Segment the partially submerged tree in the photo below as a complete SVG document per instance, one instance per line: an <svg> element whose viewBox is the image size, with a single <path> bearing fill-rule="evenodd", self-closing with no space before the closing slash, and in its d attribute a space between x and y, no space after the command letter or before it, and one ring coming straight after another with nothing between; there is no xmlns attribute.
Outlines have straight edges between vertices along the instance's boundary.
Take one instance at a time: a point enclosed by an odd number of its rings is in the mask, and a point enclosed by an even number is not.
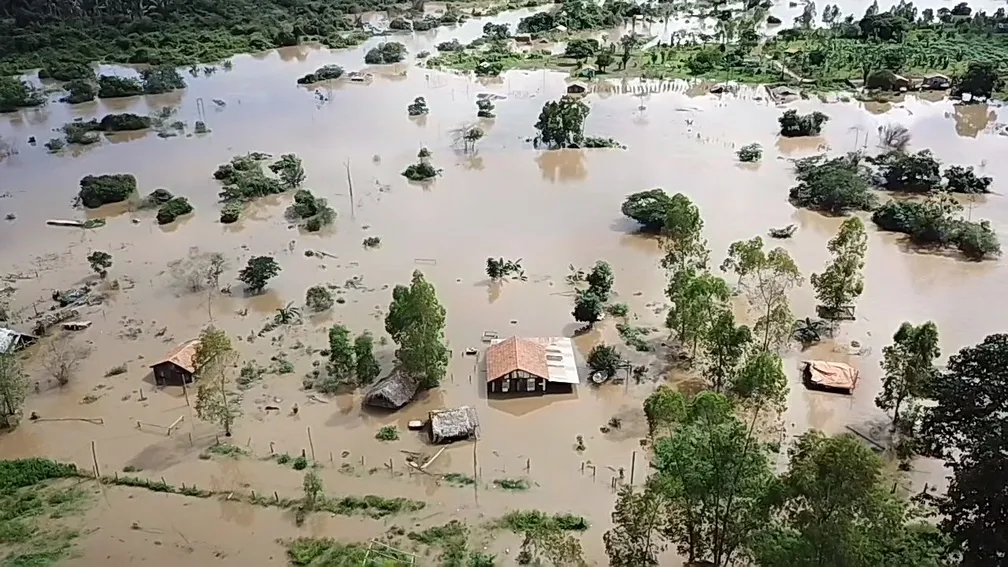
<svg viewBox="0 0 1008 567"><path fill-rule="evenodd" d="M980 62L970 61L965 72L953 78L952 95L961 98L967 93L975 97L990 98L994 92L1000 89L1004 84L994 63L987 61Z"/></svg>
<svg viewBox="0 0 1008 567"><path fill-rule="evenodd" d="M297 188L304 182L305 175L301 159L294 154L283 154L278 161L269 165L269 168L273 173L278 175L283 183L288 188Z"/></svg>
<svg viewBox="0 0 1008 567"><path fill-rule="evenodd" d="M620 489L612 516L613 527L602 535L610 567L643 567L659 565L658 557L667 546L662 535L667 529L668 520L667 503L664 495L655 483L647 482L643 489L635 491L633 486L625 486Z"/></svg>
<svg viewBox="0 0 1008 567"><path fill-rule="evenodd" d="M325 286L319 285L307 288L305 302L308 307L315 312L319 312L327 310L333 307L334 301L332 294Z"/></svg>
<svg viewBox="0 0 1008 567"><path fill-rule="evenodd" d="M622 360L622 358L616 347L602 343L593 347L588 356L586 361L589 368L594 372L603 372L607 378L614 376Z"/></svg>
<svg viewBox="0 0 1008 567"><path fill-rule="evenodd" d="M249 293L254 294L262 292L265 288L269 280L278 275L281 269L278 263L270 256L257 256L249 259L245 268L240 271L238 277L239 281L244 283Z"/></svg>
<svg viewBox="0 0 1008 567"><path fill-rule="evenodd" d="M718 310L711 314L710 326L701 338L700 343L703 349L704 371L712 390L716 392L723 392L726 386L732 383L744 358L752 343L752 332L746 325L737 325L730 306Z"/></svg>
<svg viewBox="0 0 1008 567"><path fill-rule="evenodd" d="M326 198L316 197L310 190L300 189L294 194L294 202L285 212L285 217L290 221L295 222L309 232L317 232L323 227L332 224L336 218L336 213L328 204Z"/></svg>
<svg viewBox="0 0 1008 567"><path fill-rule="evenodd" d="M410 105L406 107L406 112L411 116L425 116L431 110L427 108L427 100L421 96L417 96Z"/></svg>
<svg viewBox="0 0 1008 567"><path fill-rule="evenodd" d="M75 344L70 336L61 334L48 341L42 349L43 353L42 364L49 375L56 380L60 387L65 386L74 376L82 363L90 353L90 347Z"/></svg>
<svg viewBox="0 0 1008 567"><path fill-rule="evenodd" d="M712 321L711 314L727 309L731 292L724 280L706 271L687 269L672 280L665 294L674 302L666 315L666 326L673 331L683 347L689 349L691 358L695 358L700 344L709 331Z"/></svg>
<svg viewBox="0 0 1008 567"><path fill-rule="evenodd" d="M589 291L593 293L604 302L608 301L611 293L614 281L614 277L610 265L606 262L601 260L596 262L586 277L586 281L589 285Z"/></svg>
<svg viewBox="0 0 1008 567"><path fill-rule="evenodd" d="M816 136L820 135L822 126L829 120L829 117L822 113L817 111L804 115L799 115L796 109L786 110L780 118L779 116L780 132L781 136L788 137L793 137Z"/></svg>
<svg viewBox="0 0 1008 567"><path fill-rule="evenodd" d="M10 351L2 351L0 355L0 427L13 427L17 422L16 418L24 402L29 381L14 353Z"/></svg>
<svg viewBox="0 0 1008 567"><path fill-rule="evenodd" d="M375 357L373 349L373 337L370 332L365 331L356 337L354 343L355 372L358 384L364 386L371 384L378 376L380 372L380 366Z"/></svg>
<svg viewBox="0 0 1008 567"><path fill-rule="evenodd" d="M881 147L889 151L895 151L904 152L911 141L911 133L907 127L897 123L891 123L883 126L879 126L878 131L880 143Z"/></svg>
<svg viewBox="0 0 1008 567"><path fill-rule="evenodd" d="M502 258L496 258L488 257L486 263L486 268L485 272L492 282L498 282L512 275L514 275L523 281L527 278L521 264L522 259L514 260L505 260Z"/></svg>
<svg viewBox="0 0 1008 567"><path fill-rule="evenodd" d="M538 132L536 139L536 145L542 145L549 149L558 149L578 146L584 138L584 122L590 111L589 107L579 99L565 94L557 101L550 101L544 104L535 127Z"/></svg>
<svg viewBox="0 0 1008 567"><path fill-rule="evenodd" d="M485 98L478 98L476 102L478 109L477 116L480 118L494 118L495 114L493 113L494 105L492 101L488 98L484 97Z"/></svg>
<svg viewBox="0 0 1008 567"><path fill-rule="evenodd" d="M364 59L366 64L390 64L402 61L405 57L407 51L404 44L397 42L383 42L368 51L365 55Z"/></svg>
<svg viewBox="0 0 1008 567"><path fill-rule="evenodd" d="M879 167L883 180L882 187L888 190L895 191L918 193L928 193L936 190L941 187L940 162L926 149L918 152L909 154L895 151L874 158L874 163Z"/></svg>
<svg viewBox="0 0 1008 567"><path fill-rule="evenodd" d="M104 251L93 251L87 256L87 260L92 270L102 279L106 278L108 274L108 270L112 265L112 255Z"/></svg>
<svg viewBox="0 0 1008 567"><path fill-rule="evenodd" d="M351 333L346 326L338 324L331 327L328 333L329 349L329 359L326 367L327 377L323 382L320 390L327 393L334 393L340 386L353 383L356 369L355 354L354 347L351 340Z"/></svg>
<svg viewBox="0 0 1008 567"><path fill-rule="evenodd" d="M737 152L737 156L741 162L748 163L757 162L761 160L763 152L762 147L757 143L753 143L744 146Z"/></svg>
<svg viewBox="0 0 1008 567"><path fill-rule="evenodd" d="M862 273L867 246L867 238L863 223L858 217L850 217L842 223L837 234L828 244L828 249L834 257L821 274L812 274L810 281L816 293L816 297L824 307L825 317L839 317L842 311L848 308L853 315L853 302L863 293L864 279Z"/></svg>
<svg viewBox="0 0 1008 567"><path fill-rule="evenodd" d="M208 327L201 332L193 358L198 383L197 398L195 409L201 419L215 423L223 429L226 437L231 437L233 424L241 414L240 399L234 388L234 370L238 361L238 353L234 350L230 339L223 330Z"/></svg>
<svg viewBox="0 0 1008 567"><path fill-rule="evenodd" d="M862 159L860 154L852 153L847 155L828 159L823 155L795 160L795 170L798 184L789 191L789 200L793 206L816 210L835 215L858 210L870 210L874 208L877 200L871 191L869 170L861 163Z"/></svg>
<svg viewBox="0 0 1008 567"><path fill-rule="evenodd" d="M636 221L642 225L642 230L652 233L658 233L664 228L665 222L671 203L671 198L662 188L656 188L651 190L634 193L628 196L621 206L621 210L624 215Z"/></svg>
<svg viewBox="0 0 1008 567"><path fill-rule="evenodd" d="M912 433L921 401L926 397L928 390L938 373L935 361L940 355L937 326L931 321L917 326L905 321L893 335L892 344L883 348L883 359L880 364L884 373L882 380L882 389L875 399L876 406L891 415L891 430Z"/></svg>
<svg viewBox="0 0 1008 567"><path fill-rule="evenodd" d="M582 289L575 292L574 308L572 312L575 321L586 323L591 327L602 318L605 302L597 295L589 289Z"/></svg>
<svg viewBox="0 0 1008 567"><path fill-rule="evenodd" d="M109 174L107 175L88 175L80 179L80 190L78 195L81 203L85 208L96 208L103 205L125 201L137 192L137 180L132 174Z"/></svg>
<svg viewBox="0 0 1008 567"><path fill-rule="evenodd" d="M757 237L745 243L741 242L733 244L729 252L729 258L722 266L722 270L731 265L740 276L740 285L752 308L758 315L754 329L763 350L777 349L790 339L794 318L791 312L788 294L793 288L801 285L802 277L798 267L787 251L782 248L776 248L766 252L763 247L762 238Z"/></svg>
<svg viewBox="0 0 1008 567"><path fill-rule="evenodd" d="M438 300L434 286L426 280L422 272L414 270L410 286L397 285L393 290L389 311L385 319L386 332L398 346L395 356L401 371L416 378L422 388L432 388L438 386L446 371L449 357L448 349L444 342L445 311Z"/></svg>

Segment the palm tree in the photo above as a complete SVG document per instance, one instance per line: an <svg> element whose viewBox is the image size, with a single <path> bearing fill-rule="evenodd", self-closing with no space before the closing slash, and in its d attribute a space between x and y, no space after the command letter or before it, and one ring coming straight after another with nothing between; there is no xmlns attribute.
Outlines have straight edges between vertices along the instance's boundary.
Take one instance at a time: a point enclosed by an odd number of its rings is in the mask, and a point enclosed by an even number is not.
<svg viewBox="0 0 1008 567"><path fill-rule="evenodd" d="M293 302L289 302L284 308L277 309L277 312L274 318L274 322L279 325L290 324L299 324L303 322L303 318L300 309L294 306Z"/></svg>

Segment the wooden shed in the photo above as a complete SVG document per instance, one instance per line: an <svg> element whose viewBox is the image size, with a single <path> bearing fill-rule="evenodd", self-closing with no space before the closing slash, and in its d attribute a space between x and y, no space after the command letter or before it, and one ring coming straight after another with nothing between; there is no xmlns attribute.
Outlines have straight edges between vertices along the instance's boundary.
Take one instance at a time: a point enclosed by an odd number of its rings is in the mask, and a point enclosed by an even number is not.
<svg viewBox="0 0 1008 567"><path fill-rule="evenodd" d="M195 370L193 362L193 357L199 344L199 339L193 339L178 346L162 360L151 366L154 376L155 383L159 386L179 386L185 383L192 383Z"/></svg>

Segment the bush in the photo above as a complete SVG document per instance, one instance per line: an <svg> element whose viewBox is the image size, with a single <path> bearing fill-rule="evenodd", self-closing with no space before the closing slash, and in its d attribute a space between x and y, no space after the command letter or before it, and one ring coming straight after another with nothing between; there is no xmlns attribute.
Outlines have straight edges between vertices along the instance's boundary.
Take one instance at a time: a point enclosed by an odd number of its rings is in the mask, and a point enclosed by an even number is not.
<svg viewBox="0 0 1008 567"><path fill-rule="evenodd" d="M38 71L38 75L39 79L53 79L59 81L68 81L90 79L94 79L94 72L89 64L78 62L69 62L61 61L47 64Z"/></svg>
<svg viewBox="0 0 1008 567"><path fill-rule="evenodd" d="M954 237L954 241L957 247L966 257L976 260L981 260L987 257L997 256L1001 254L1000 246L996 235L990 226L989 221L984 220L979 222L961 221L959 228Z"/></svg>
<svg viewBox="0 0 1008 567"><path fill-rule="evenodd" d="M157 213L157 220L158 224L167 224L173 222L178 217L192 212L193 208L186 197L174 197L160 207Z"/></svg>
<svg viewBox="0 0 1008 567"><path fill-rule="evenodd" d="M46 102L45 96L31 85L16 78L0 76L0 112L13 112L19 108L26 107L40 106Z"/></svg>
<svg viewBox="0 0 1008 567"><path fill-rule="evenodd" d="M401 174L411 181L419 182L435 178L441 172L426 161L421 161L417 163L409 165Z"/></svg>
<svg viewBox="0 0 1008 567"><path fill-rule="evenodd" d="M338 65L332 64L321 67L314 72L305 75L297 80L298 84L306 85L329 80L339 79L344 73L344 69Z"/></svg>
<svg viewBox="0 0 1008 567"><path fill-rule="evenodd" d="M92 101L97 96L97 90L93 83L87 80L72 80L64 86L68 94L60 99L62 103L75 104Z"/></svg>
<svg viewBox="0 0 1008 567"><path fill-rule="evenodd" d="M137 179L131 174L112 174L95 176L91 175L86 176L80 180L80 188L79 197L82 204L88 208L96 208L106 204L125 201L137 191Z"/></svg>
<svg viewBox="0 0 1008 567"><path fill-rule="evenodd" d="M310 287L306 292L306 296L305 301L307 306L314 311L319 312L327 310L333 306L334 302L332 294L326 287L320 285Z"/></svg>
<svg viewBox="0 0 1008 567"><path fill-rule="evenodd" d="M220 215L220 223L227 224L237 222L243 209L243 205L240 203L226 203L222 208Z"/></svg>
<svg viewBox="0 0 1008 567"><path fill-rule="evenodd" d="M723 63L723 54L715 49L711 48L704 48L689 57L686 64L692 75L703 75L709 73L714 70Z"/></svg>
<svg viewBox="0 0 1008 567"><path fill-rule="evenodd" d="M155 67L141 71L141 80L144 94L160 94L186 88L186 84L183 78L173 65L163 65Z"/></svg>
<svg viewBox="0 0 1008 567"><path fill-rule="evenodd" d="M456 39L454 39L449 42L448 41L437 44L436 49L441 52L458 52L464 50L464 46Z"/></svg>
<svg viewBox="0 0 1008 567"><path fill-rule="evenodd" d="M795 207L802 207L834 214L840 214L854 210L872 210L876 204L876 199L870 188L868 171L861 163L860 154L852 153L848 155L826 160L824 155L796 160L795 167L798 184L789 191L789 200Z"/></svg>
<svg viewBox="0 0 1008 567"><path fill-rule="evenodd" d="M383 441L395 441L399 439L399 435L396 426L392 425L388 425L390 426L385 426L379 429L375 436L376 439Z"/></svg>
<svg viewBox="0 0 1008 567"><path fill-rule="evenodd" d="M787 111L779 118L780 130L780 134L785 137L819 136L821 132L822 125L828 121L829 117L822 113L817 111L804 115L799 115L796 110L792 109Z"/></svg>
<svg viewBox="0 0 1008 567"><path fill-rule="evenodd" d="M762 147L757 143L753 143L742 147L737 153L738 158L742 162L748 163L760 161L762 157Z"/></svg>
<svg viewBox="0 0 1008 567"><path fill-rule="evenodd" d="M387 43L381 43L367 52L365 56L365 63L370 64L390 64L402 61L405 57L407 51L405 46L401 43L395 42L389 42Z"/></svg>
<svg viewBox="0 0 1008 567"><path fill-rule="evenodd" d="M594 372L602 372L608 377L615 375L617 369L622 360L622 357L614 346L599 344L592 348L587 358L587 363L590 369Z"/></svg>
<svg viewBox="0 0 1008 567"><path fill-rule="evenodd" d="M315 232L332 223L336 217L335 211L327 205L327 199L315 197L309 190L302 189L297 191L294 197L294 202L285 212L286 218L292 221L296 221L310 232Z"/></svg>
<svg viewBox="0 0 1008 567"><path fill-rule="evenodd" d="M957 166L950 166L945 170L944 175L947 181L946 190L953 193L979 194L983 194L991 192L989 188L992 182L992 178L988 176L977 176L972 166L967 167Z"/></svg>
<svg viewBox="0 0 1008 567"><path fill-rule="evenodd" d="M940 164L933 156L929 150L923 150L916 153L909 154L897 151L893 151L880 155L872 160L880 169L880 173L884 179L882 185L886 190L919 193L929 193L941 187Z"/></svg>
<svg viewBox="0 0 1008 567"><path fill-rule="evenodd" d="M105 75L98 76L98 98L114 98L136 96L144 94L144 88L142 83L138 79L134 78Z"/></svg>
<svg viewBox="0 0 1008 567"><path fill-rule="evenodd" d="M172 200L174 196L171 192L163 188L158 188L153 191L141 199L138 208L143 209L158 208Z"/></svg>
<svg viewBox="0 0 1008 567"><path fill-rule="evenodd" d="M109 114L103 117L99 123L100 129L105 132L132 131L145 129L151 127L151 119L146 116L142 116L130 113L123 113L121 114Z"/></svg>
<svg viewBox="0 0 1008 567"><path fill-rule="evenodd" d="M942 246L954 245L966 256L972 259L979 260L987 257L1000 255L1000 245L988 221L973 222L961 218L962 206L947 195L939 194L928 197L925 201L899 201L891 200L875 211L871 220L882 230L907 234L914 243L923 245Z"/></svg>
<svg viewBox="0 0 1008 567"><path fill-rule="evenodd" d="M53 153L57 152L63 148L66 144L63 138L52 138L43 145L49 152Z"/></svg>

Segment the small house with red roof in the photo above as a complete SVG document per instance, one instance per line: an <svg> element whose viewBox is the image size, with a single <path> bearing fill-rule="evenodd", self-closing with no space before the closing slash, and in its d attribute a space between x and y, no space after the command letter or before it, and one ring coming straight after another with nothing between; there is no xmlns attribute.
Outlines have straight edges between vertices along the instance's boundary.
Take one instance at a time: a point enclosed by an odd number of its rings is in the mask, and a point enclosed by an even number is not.
<svg viewBox="0 0 1008 567"><path fill-rule="evenodd" d="M487 393L489 397L512 397L561 393L570 393L580 381L571 340L565 337L533 338L514 337L504 339L494 339L486 351L486 367Z"/></svg>

